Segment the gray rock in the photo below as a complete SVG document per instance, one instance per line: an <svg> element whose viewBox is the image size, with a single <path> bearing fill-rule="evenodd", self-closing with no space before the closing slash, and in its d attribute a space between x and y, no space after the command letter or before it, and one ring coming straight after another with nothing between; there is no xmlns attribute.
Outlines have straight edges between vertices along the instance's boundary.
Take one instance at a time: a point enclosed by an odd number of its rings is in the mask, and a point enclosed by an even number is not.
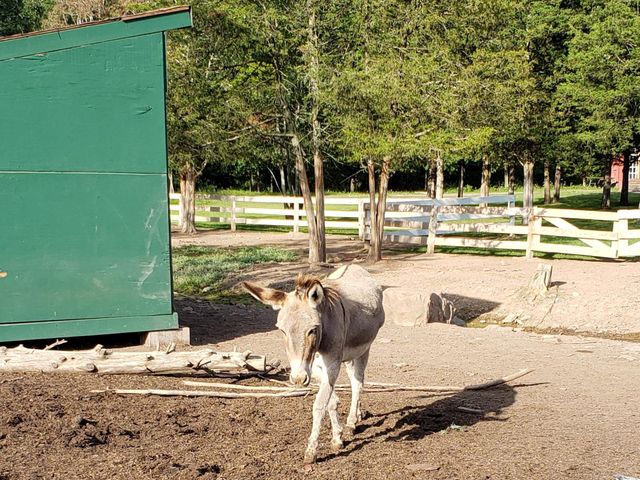
<svg viewBox="0 0 640 480"><path fill-rule="evenodd" d="M404 326L422 326L426 324L435 322L451 324L459 326L466 326L465 322L457 316L455 306L441 294L432 293L428 296L418 292L408 292L404 289L400 288L391 288L384 291L383 298L383 303L385 310L387 320L397 325Z"/></svg>

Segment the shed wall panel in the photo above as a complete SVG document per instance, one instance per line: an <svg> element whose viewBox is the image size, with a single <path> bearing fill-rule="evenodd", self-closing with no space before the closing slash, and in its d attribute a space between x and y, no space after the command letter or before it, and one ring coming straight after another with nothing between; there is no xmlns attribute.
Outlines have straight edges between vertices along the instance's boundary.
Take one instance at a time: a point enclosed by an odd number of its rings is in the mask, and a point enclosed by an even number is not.
<svg viewBox="0 0 640 480"><path fill-rule="evenodd" d="M7 277L0 279L0 323L92 318L126 317L172 313L168 212L165 175L133 175L90 173L3 173L0 177L0 265Z"/></svg>
<svg viewBox="0 0 640 480"><path fill-rule="evenodd" d="M0 62L0 145L0 171L103 172L166 173L166 143L165 130L163 33L156 33Z"/></svg>

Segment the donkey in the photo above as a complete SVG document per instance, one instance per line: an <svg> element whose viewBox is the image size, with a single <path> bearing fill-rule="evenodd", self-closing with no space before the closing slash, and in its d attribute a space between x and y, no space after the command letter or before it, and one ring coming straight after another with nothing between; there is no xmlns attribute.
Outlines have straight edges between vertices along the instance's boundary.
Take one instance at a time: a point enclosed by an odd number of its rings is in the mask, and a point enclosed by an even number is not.
<svg viewBox="0 0 640 480"><path fill-rule="evenodd" d="M324 415L328 408L332 429L332 448L337 451L343 447L342 431L337 412L338 401L334 388L343 361L351 382L352 396L350 408L346 423L346 429L353 433L357 422L361 420L360 396L371 345L384 322L385 317L382 301L382 291L368 272L359 266L353 264L341 268L322 282L314 276L299 275L293 291L288 293L243 281L243 287L255 298L279 311L276 326L284 335L286 350L291 367L290 382L297 386L306 386L310 383L313 361L320 371L320 387L313 406L313 424L303 462L308 466L315 463L320 427Z"/></svg>

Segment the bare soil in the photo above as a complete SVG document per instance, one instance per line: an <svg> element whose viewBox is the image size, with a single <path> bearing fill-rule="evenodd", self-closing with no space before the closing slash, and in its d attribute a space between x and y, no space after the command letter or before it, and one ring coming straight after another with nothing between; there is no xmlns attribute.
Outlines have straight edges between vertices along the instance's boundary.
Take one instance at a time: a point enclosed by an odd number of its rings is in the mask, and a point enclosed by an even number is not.
<svg viewBox="0 0 640 480"><path fill-rule="evenodd" d="M640 344L574 335L540 335L509 327L465 328L436 324L411 328L386 323L373 346L367 379L413 385L470 385L506 375L527 367L536 371L512 383L487 390L436 396L406 392L364 394L366 417L340 453L330 451L328 425L322 431L318 465L309 474L302 471L302 457L310 427L312 398L250 399L165 398L92 394L90 390L108 388L183 388L181 377L3 374L0 383L0 479L293 479L297 478L358 479L613 479L617 473L640 478ZM388 259L370 269L382 285L441 292L454 300L464 320L486 321L519 312L526 323L555 328L626 333L639 332L640 269L636 263L552 261L555 285L550 296L529 305L515 293L530 279L540 260L444 255L427 256L388 252ZM260 305L224 305L184 298L175 303L182 320L191 327L193 343L222 350L247 349L286 361L280 335L274 328L276 312ZM174 241L215 245L274 244L304 251L303 236L217 232ZM287 285L303 265L265 266L245 276L274 285ZM360 242L330 239L331 259L341 262L356 260L362 255ZM348 394L343 394L340 409L344 419L348 406ZM460 406L479 409L483 413L463 413Z"/></svg>

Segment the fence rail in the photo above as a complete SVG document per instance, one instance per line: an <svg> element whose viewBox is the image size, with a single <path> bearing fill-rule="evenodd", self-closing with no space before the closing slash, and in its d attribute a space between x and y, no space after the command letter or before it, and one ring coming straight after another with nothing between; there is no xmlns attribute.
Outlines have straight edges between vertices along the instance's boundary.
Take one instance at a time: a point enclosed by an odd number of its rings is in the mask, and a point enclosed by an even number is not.
<svg viewBox="0 0 640 480"><path fill-rule="evenodd" d="M640 256L640 209L611 212L540 208L527 209L516 208L514 195L495 195L486 197L447 198L438 200L419 198L390 198L387 203L384 238L389 242L427 246L427 251L432 253L437 246L522 250L529 259L536 252L559 253L609 258L632 257ZM197 222L227 223L233 231L238 224L278 226L290 227L294 233L307 226L306 215L301 197L199 195L195 218ZM349 198L327 197L325 201L326 228L356 232L364 240L370 238L370 211L368 198ZM179 222L181 207L179 194L171 194L171 221Z"/></svg>

